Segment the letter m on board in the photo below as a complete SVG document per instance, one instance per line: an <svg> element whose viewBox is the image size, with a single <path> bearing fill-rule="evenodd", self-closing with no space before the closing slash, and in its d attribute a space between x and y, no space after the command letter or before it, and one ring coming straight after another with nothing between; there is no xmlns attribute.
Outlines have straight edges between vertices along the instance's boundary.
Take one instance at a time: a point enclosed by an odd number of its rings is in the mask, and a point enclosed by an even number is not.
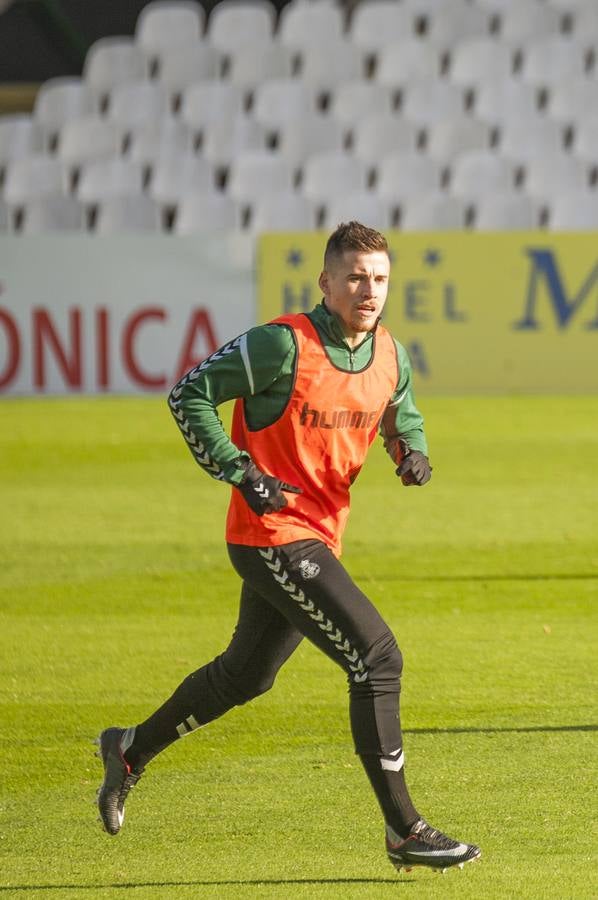
<svg viewBox="0 0 598 900"><path fill-rule="evenodd" d="M565 329L594 287L598 287L598 261L593 267L576 292L568 297L553 251L546 249L527 249L526 252L530 260L530 271L523 317L514 323L513 327L520 330L541 328L537 307L544 288L556 319L557 326L561 329ZM593 321L586 322L585 327L589 329L598 328L598 307L597 314Z"/></svg>

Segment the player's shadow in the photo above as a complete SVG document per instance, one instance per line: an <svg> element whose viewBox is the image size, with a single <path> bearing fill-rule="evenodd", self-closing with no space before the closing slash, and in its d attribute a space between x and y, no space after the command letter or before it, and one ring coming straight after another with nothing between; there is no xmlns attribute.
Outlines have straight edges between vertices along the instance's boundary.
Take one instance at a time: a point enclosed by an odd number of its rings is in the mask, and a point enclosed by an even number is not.
<svg viewBox="0 0 598 900"><path fill-rule="evenodd" d="M234 887L257 886L328 885L362 885L376 884L400 886L416 883L416 878L403 876L399 878L361 878L357 877L341 878L321 878L269 879L207 880L153 881L123 882L117 883L111 882L87 884L39 884L0 886L0 892L53 891L77 891L105 889L158 888L175 888L184 886L197 887L212 887L229 886Z"/></svg>
<svg viewBox="0 0 598 900"><path fill-rule="evenodd" d="M505 733L562 732L592 732L598 730L598 724L577 724L573 725L549 725L490 727L462 727L458 726L452 727L427 727L402 728L403 733L412 734L482 734Z"/></svg>

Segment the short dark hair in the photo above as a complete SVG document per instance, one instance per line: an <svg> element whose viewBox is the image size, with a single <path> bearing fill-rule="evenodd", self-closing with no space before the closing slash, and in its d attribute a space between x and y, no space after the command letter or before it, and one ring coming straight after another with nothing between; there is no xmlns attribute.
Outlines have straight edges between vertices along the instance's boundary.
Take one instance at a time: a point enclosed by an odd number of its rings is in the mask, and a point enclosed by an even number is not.
<svg viewBox="0 0 598 900"><path fill-rule="evenodd" d="M387 240L380 232L357 221L352 220L347 223L341 223L329 237L326 246L324 257L324 268L328 269L335 260L341 258L346 251L374 252L379 251L389 253Z"/></svg>

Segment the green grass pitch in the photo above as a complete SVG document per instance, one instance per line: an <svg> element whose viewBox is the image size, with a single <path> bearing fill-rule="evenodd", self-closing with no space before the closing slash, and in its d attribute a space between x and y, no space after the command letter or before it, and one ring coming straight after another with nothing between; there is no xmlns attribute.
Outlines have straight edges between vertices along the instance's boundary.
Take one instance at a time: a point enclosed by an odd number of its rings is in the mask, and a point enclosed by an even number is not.
<svg viewBox="0 0 598 900"><path fill-rule="evenodd" d="M419 810L438 828L482 846L482 861L442 876L422 869L398 876L384 856L381 818L349 741L345 676L307 644L300 646L270 693L173 746L153 763L128 801L125 828L115 839L96 822L95 793L101 769L90 742L103 726L134 724L155 708L187 674L224 648L234 624L239 585L226 556L222 532L228 491L196 468L161 398L15 399L0 402L0 898L344 898L587 898L596 896L595 770L596 603L598 583L598 397L422 398L435 476L424 490L402 488L380 445L375 447L353 491L353 512L345 544L344 564L390 622L405 656L402 702L408 779Z"/></svg>

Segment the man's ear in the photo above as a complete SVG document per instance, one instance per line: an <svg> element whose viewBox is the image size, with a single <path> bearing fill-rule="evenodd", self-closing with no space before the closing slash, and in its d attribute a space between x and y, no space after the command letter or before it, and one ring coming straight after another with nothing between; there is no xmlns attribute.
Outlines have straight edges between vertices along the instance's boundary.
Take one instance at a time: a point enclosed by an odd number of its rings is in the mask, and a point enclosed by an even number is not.
<svg viewBox="0 0 598 900"><path fill-rule="evenodd" d="M320 289L325 296L328 294L328 274L325 270L320 273L318 284Z"/></svg>

